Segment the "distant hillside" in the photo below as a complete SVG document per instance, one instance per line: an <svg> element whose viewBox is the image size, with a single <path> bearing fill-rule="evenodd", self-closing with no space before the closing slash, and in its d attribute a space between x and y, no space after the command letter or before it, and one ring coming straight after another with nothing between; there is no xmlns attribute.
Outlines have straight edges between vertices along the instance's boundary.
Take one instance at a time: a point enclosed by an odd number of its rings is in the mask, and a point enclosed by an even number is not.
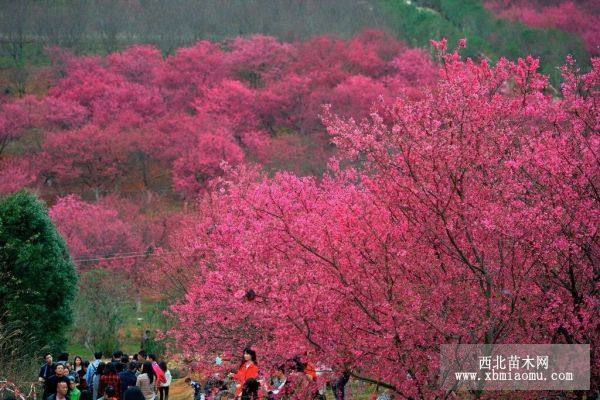
<svg viewBox="0 0 600 400"><path fill-rule="evenodd" d="M586 68L589 58L580 36L557 29L541 29L529 27L519 22L496 17L484 7L483 1L467 0L258 0L204 1L184 0L175 2L164 0L145 1L121 0L65 0L50 2L0 0L0 69L4 71L0 89L7 94L24 94L27 90L27 82L35 71L27 68L50 63L43 49L48 46L62 46L78 54L106 54L123 49L133 44L154 44L168 55L178 47L191 45L201 39L216 40L259 33L274 36L285 41L294 41L329 33L346 39L367 28L383 29L414 46L428 47L430 39L448 38L451 44L466 36L469 44L465 56L484 57L494 61L502 55L512 59L530 54L541 57L543 71L551 76L555 85L560 77L556 66L562 64L567 54L573 54Z"/></svg>

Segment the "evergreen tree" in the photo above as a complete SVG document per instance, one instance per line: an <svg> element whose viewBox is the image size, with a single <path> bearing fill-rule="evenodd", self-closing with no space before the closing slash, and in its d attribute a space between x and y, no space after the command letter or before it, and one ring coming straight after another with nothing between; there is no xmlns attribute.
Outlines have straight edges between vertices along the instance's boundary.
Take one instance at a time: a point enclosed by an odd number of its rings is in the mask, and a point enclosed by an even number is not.
<svg viewBox="0 0 600 400"><path fill-rule="evenodd" d="M31 354L44 350L55 351L64 349L66 333L72 322L72 303L76 294L77 276L76 271L64 241L55 228L47 213L45 206L32 194L22 191L7 197L0 198L0 316L1 322L19 326L22 332L32 339L23 346L22 353Z"/></svg>

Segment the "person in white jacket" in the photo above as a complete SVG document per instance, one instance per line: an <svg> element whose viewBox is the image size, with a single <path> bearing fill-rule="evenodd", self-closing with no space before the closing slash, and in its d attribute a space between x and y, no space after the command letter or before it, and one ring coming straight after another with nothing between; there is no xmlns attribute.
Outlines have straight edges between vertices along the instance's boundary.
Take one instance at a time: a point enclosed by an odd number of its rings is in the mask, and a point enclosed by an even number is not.
<svg viewBox="0 0 600 400"><path fill-rule="evenodd" d="M169 390L170 385L172 380L172 377L170 371L169 372L167 364L164 360L159 363L159 367L164 371L165 375L166 381L160 384L159 389L160 400L168 400Z"/></svg>

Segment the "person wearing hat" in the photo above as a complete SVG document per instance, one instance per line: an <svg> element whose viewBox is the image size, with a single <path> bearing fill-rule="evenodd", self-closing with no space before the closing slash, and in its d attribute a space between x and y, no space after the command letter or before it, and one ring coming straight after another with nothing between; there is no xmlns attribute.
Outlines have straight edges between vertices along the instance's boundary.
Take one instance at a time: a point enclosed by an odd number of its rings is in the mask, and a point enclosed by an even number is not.
<svg viewBox="0 0 600 400"><path fill-rule="evenodd" d="M69 376L69 384L70 394L69 399L72 400L80 400L81 395L81 391L77 388L76 384L76 380L74 376Z"/></svg>

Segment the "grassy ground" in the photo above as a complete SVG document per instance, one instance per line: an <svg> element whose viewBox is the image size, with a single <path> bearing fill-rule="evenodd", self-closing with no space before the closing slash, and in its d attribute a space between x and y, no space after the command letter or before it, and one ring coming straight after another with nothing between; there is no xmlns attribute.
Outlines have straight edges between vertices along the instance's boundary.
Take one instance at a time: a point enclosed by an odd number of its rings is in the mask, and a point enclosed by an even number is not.
<svg viewBox="0 0 600 400"><path fill-rule="evenodd" d="M123 316L124 322L115 334L118 338L120 350L127 354L135 354L141 349L141 339L144 331L147 330L153 331L157 330L163 330L169 328L162 313L166 306L166 302L149 297L142 299L141 311L137 311L134 305L126 310ZM76 355L80 355L85 359L92 359L94 349L89 349L75 337L72 337L66 350L70 354L70 358Z"/></svg>
<svg viewBox="0 0 600 400"><path fill-rule="evenodd" d="M69 343L66 351L71 356L68 358L73 359L75 355L79 355L85 360L93 360L93 351L86 348L83 344L79 343ZM127 340L122 341L120 350L127 354L133 354L137 353L140 349L140 340L127 339Z"/></svg>

